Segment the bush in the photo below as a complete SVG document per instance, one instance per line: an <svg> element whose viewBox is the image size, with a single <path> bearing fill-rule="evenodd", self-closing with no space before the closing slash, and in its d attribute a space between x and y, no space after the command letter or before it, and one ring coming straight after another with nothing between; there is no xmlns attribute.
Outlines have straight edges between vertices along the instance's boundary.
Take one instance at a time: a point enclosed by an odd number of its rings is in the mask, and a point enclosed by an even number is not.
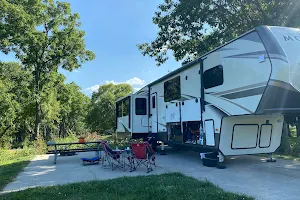
<svg viewBox="0 0 300 200"><path fill-rule="evenodd" d="M24 148L24 149L6 150L1 150L0 153L0 163L8 163L12 161L13 160L22 160L26 157L30 157L35 154L35 150L31 148Z"/></svg>
<svg viewBox="0 0 300 200"><path fill-rule="evenodd" d="M288 140L290 140L291 148L291 153L289 153L293 156L300 156L300 138L298 137L292 137Z"/></svg>
<svg viewBox="0 0 300 200"><path fill-rule="evenodd" d="M42 154L46 153L46 150L47 148L45 140L41 137L40 136L34 141L33 142L33 147L35 150L37 155L38 154Z"/></svg>
<svg viewBox="0 0 300 200"><path fill-rule="evenodd" d="M0 148L5 149L10 149L11 147L11 137L7 135L3 135L0 139Z"/></svg>

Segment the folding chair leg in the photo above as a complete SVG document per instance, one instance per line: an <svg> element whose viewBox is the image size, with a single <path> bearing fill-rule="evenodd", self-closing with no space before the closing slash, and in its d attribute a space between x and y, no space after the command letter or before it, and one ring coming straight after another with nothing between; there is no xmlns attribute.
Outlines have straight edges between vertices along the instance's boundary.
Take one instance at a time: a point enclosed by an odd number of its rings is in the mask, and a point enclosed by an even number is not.
<svg viewBox="0 0 300 200"><path fill-rule="evenodd" d="M147 161L147 173L151 172L152 171L153 171L151 163L149 159Z"/></svg>

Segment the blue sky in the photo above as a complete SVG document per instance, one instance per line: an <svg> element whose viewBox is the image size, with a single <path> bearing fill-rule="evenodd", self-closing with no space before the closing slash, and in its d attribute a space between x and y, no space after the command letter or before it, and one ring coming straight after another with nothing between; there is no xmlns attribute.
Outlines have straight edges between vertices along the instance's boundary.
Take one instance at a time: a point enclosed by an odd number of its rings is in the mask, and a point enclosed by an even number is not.
<svg viewBox="0 0 300 200"><path fill-rule="evenodd" d="M67 0L71 5L72 11L80 14L82 24L82 28L86 33L85 40L88 49L93 51L96 55L96 59L92 61L83 64L82 68L72 72L68 72L64 70L59 71L66 76L68 82L73 81L81 87L83 92L89 95L100 85L109 82L119 83L124 82L130 83L135 89L140 88L144 85L168 73L169 70L173 70L180 67L180 63L175 61L171 54L169 59L163 66L157 67L153 58L146 56L144 57L137 48L137 44L146 42L150 42L155 39L158 30L156 25L152 24L152 18L158 6L164 0L155 0L145 1L137 0L115 1L106 1L92 0L86 1L80 0ZM6 55L0 54L0 61L7 61L14 60L14 55Z"/></svg>

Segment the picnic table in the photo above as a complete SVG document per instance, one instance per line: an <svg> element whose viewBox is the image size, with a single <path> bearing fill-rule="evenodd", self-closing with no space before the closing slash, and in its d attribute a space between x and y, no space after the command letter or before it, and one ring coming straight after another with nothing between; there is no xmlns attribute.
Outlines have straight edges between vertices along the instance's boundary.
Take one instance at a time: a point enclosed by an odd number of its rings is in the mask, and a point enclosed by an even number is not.
<svg viewBox="0 0 300 200"><path fill-rule="evenodd" d="M91 142L77 142L63 143L47 142L47 148L52 147L54 147L50 150L48 149L47 154L54 154L54 164L56 164L58 154L68 153L85 152L95 151L96 152L96 156L100 157L100 145L102 141L95 141ZM84 147L80 148L72 148L70 147L74 146L77 145L81 145ZM92 144L96 144L96 148L95 146L91 147ZM62 148L59 148L60 147Z"/></svg>

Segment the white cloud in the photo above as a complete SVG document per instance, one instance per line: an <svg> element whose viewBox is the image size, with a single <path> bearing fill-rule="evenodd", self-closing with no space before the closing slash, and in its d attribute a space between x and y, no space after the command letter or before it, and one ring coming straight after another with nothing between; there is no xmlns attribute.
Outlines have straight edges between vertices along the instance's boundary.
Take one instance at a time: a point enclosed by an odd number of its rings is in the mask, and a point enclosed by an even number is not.
<svg viewBox="0 0 300 200"><path fill-rule="evenodd" d="M142 88L142 87L146 85L145 81L136 77L134 77L130 79L123 82L117 82L113 80L107 80L101 83L102 84L97 84L87 88L84 90L90 93L98 91L99 87L104 84L108 84L111 83L117 85L115 84L126 83L132 86L133 87L135 92Z"/></svg>
<svg viewBox="0 0 300 200"><path fill-rule="evenodd" d="M89 92L87 93L92 93L98 91L98 90L100 86L101 85L94 85L92 86L85 89L85 91Z"/></svg>
<svg viewBox="0 0 300 200"><path fill-rule="evenodd" d="M133 78L126 81L124 82L134 87L135 86L144 86L145 85L145 81L140 79L136 77Z"/></svg>
<svg viewBox="0 0 300 200"><path fill-rule="evenodd" d="M76 69L74 70L72 70L76 73L80 72L80 70Z"/></svg>
<svg viewBox="0 0 300 200"><path fill-rule="evenodd" d="M103 82L105 83L103 84L108 84L111 83L115 85L120 83L116 82L113 80L109 81L107 80Z"/></svg>

